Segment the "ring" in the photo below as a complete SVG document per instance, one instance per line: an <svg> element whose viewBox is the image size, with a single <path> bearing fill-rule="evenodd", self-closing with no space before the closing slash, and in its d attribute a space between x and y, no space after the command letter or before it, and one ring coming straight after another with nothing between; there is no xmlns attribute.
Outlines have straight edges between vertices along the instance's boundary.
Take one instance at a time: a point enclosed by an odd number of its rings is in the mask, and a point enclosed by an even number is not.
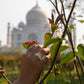
<svg viewBox="0 0 84 84"><path fill-rule="evenodd" d="M36 56L40 59L41 59L42 55L39 51L38 53L35 53Z"/></svg>

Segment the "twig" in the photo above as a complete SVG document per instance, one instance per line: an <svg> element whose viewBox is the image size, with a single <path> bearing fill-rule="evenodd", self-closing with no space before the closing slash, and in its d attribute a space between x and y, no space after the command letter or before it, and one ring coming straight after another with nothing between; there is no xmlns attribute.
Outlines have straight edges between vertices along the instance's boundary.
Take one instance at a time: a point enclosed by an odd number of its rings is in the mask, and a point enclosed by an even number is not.
<svg viewBox="0 0 84 84"><path fill-rule="evenodd" d="M72 46L73 46L72 37L69 36L69 31L70 33L69 28L67 28L67 32L69 40ZM78 57L79 56L76 57L81 68L83 75L84 77L84 70L82 65ZM62 5L64 15L65 19L66 22L66 18L64 8L62 0L60 0ZM65 24L62 19L61 19L64 26L65 26ZM72 49L74 52L74 47ZM58 13L59 15L59 12Z"/></svg>
<svg viewBox="0 0 84 84"><path fill-rule="evenodd" d="M45 76L40 82L39 84L41 84L49 74L51 71L53 67L53 66L58 54L58 52L62 43L63 42L60 42L57 48L55 55L51 64L51 66L49 70ZM74 2L71 10L67 21L66 22L65 30L64 31L62 37L63 39L65 36L65 34L67 30L68 25L70 18L75 6L77 0L74 0ZM51 1L52 0L50 0L50 1Z"/></svg>
<svg viewBox="0 0 84 84"><path fill-rule="evenodd" d="M56 84L57 84L57 79L56 70L57 70L54 65L54 72Z"/></svg>
<svg viewBox="0 0 84 84"><path fill-rule="evenodd" d="M82 71L84 77L84 70L82 65L77 55L76 57L77 59ZM70 38L69 31L70 33L69 28L67 28L67 32L69 40L69 42L70 40L72 45L73 45L72 38L71 36ZM63 0L60 0L61 2L64 14L65 20L66 22L66 18L64 8L62 1ZM59 13L57 6L54 6L56 8L58 15L60 15L60 11ZM65 28L65 24L62 18L61 20ZM55 0L56 4L57 5L57 0Z"/></svg>
<svg viewBox="0 0 84 84"><path fill-rule="evenodd" d="M65 12L63 2L64 1L60 0L62 7L65 20L66 23L66 19Z"/></svg>
<svg viewBox="0 0 84 84"><path fill-rule="evenodd" d="M2 72L0 73L8 82L8 84L12 84L12 83Z"/></svg>
<svg viewBox="0 0 84 84"><path fill-rule="evenodd" d="M67 32L69 40L71 44L74 56L75 59L75 50L73 44L71 35L69 34L69 30L68 28ZM81 81L79 73L77 66L76 60L74 60L74 63L76 68L77 74L79 78L80 84L82 84ZM64 8L64 6L62 0L60 0L62 6L65 19L65 20L67 23L66 18ZM70 15L69 18L71 17ZM69 21L69 20L68 19L68 21Z"/></svg>
<svg viewBox="0 0 84 84"><path fill-rule="evenodd" d="M50 69L49 70L42 80L41 80L39 84L41 84L49 74L51 71L53 67L55 61L58 54L58 52L60 48L62 42L60 42L57 48L57 50L54 57L52 62L51 65Z"/></svg>
<svg viewBox="0 0 84 84"><path fill-rule="evenodd" d="M79 56L76 57L81 68L83 75L84 78L84 69L78 57Z"/></svg>
<svg viewBox="0 0 84 84"><path fill-rule="evenodd" d="M76 64L76 59L74 59L74 63L76 68L77 74L79 78L80 84L82 84L80 76L77 65Z"/></svg>

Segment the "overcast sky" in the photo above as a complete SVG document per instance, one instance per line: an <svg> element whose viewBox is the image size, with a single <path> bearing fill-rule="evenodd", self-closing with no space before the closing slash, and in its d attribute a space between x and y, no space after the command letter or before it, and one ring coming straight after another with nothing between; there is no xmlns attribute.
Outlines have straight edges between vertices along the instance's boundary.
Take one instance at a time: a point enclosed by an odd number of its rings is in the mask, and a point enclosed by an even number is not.
<svg viewBox="0 0 84 84"><path fill-rule="evenodd" d="M37 0L0 0L0 40L2 41L2 45L6 45L7 41L7 23L10 22L11 23L11 27L17 27L18 23L21 21L25 22L26 18L25 20L27 12L34 6L35 6ZM38 0L38 3L41 8L45 11L48 17L50 17L52 6L51 6L50 2L47 1L49 0ZM84 33L84 27L83 29L84 25L82 24L83 25L79 24L77 26L77 39L78 41L76 42L79 42L79 38L82 38L82 36ZM80 42L82 42L81 40Z"/></svg>
<svg viewBox="0 0 84 84"><path fill-rule="evenodd" d="M3 45L6 45L7 35L7 23L10 22L12 27L16 27L20 21L24 21L24 23L26 19L26 15L29 10L34 6L36 5L37 0L0 0L0 40L1 40ZM48 17L50 16L49 13L51 9L51 6L47 0L38 0L38 3L41 8L45 11Z"/></svg>

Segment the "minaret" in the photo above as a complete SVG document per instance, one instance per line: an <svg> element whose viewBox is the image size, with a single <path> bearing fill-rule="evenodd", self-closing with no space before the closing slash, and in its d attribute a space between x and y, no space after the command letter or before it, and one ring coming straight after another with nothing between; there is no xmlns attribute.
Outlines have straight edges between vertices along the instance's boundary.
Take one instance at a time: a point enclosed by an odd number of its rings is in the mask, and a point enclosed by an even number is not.
<svg viewBox="0 0 84 84"><path fill-rule="evenodd" d="M2 42L0 39L0 49L2 46L1 42Z"/></svg>
<svg viewBox="0 0 84 84"><path fill-rule="evenodd" d="M1 41L0 39L0 53L2 49Z"/></svg>
<svg viewBox="0 0 84 84"><path fill-rule="evenodd" d="M8 21L7 32L7 47L10 47L11 45L11 36L10 27L10 23Z"/></svg>
<svg viewBox="0 0 84 84"><path fill-rule="evenodd" d="M73 32L73 43L75 50L76 48L76 27L74 25Z"/></svg>
<svg viewBox="0 0 84 84"><path fill-rule="evenodd" d="M38 6L38 0L36 2L36 6Z"/></svg>

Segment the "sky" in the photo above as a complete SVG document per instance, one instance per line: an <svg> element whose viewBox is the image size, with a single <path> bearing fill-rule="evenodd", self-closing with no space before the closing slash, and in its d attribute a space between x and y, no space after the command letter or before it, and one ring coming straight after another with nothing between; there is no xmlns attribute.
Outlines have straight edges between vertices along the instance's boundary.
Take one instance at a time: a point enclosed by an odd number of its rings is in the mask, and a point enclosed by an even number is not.
<svg viewBox="0 0 84 84"><path fill-rule="evenodd" d="M10 22L12 28L13 27L17 27L19 22L21 21L25 22L26 20L26 15L29 10L36 5L37 0L0 0L0 40L2 41L2 45L6 45L7 41L7 23ZM46 0L38 0L38 3L41 8L45 11L47 16L49 17L50 15L49 14L51 11L52 5Z"/></svg>
<svg viewBox="0 0 84 84"><path fill-rule="evenodd" d="M2 45L6 45L7 43L7 23L10 22L11 26L12 27L17 27L19 22L21 21L25 22L26 20L26 15L29 10L34 6L36 5L37 0L0 0L0 40L2 41ZM38 3L40 7L44 10L48 17L50 17L52 6L48 0L38 0ZM82 24L77 24L77 43L81 42L79 43L84 42L80 40L79 42L79 39L82 39L82 35L84 34L84 27L83 29L84 25ZM12 30L12 28L10 29Z"/></svg>

